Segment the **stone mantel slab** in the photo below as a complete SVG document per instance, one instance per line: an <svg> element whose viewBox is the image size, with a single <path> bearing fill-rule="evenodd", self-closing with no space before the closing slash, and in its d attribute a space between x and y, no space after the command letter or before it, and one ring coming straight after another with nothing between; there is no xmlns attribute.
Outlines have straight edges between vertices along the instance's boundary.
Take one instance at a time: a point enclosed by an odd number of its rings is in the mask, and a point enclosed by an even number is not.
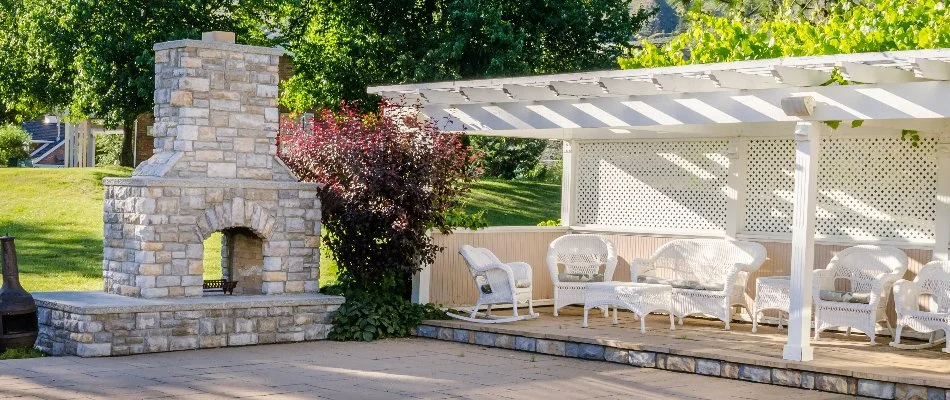
<svg viewBox="0 0 950 400"><path fill-rule="evenodd" d="M102 181L105 186L155 187L184 187L207 188L230 188L235 187L253 189L268 189L319 190L325 185L318 183L269 181L246 179L189 178L174 178L130 177L132 178L104 178Z"/></svg>
<svg viewBox="0 0 950 400"><path fill-rule="evenodd" d="M285 54L285 50L278 48L252 46L232 43L206 41L190 39L184 39L158 43L153 46L153 50L157 51L178 48L189 47L207 49L222 50L245 53L280 56Z"/></svg>
<svg viewBox="0 0 950 400"><path fill-rule="evenodd" d="M200 297L172 298L154 298L150 299L131 297L94 291L72 292L41 292L32 294L38 307L78 314L89 315L117 313L160 312L241 308L280 307L318 305L341 305L345 297L325 295L316 293L300 294L266 295L243 296L215 295Z"/></svg>

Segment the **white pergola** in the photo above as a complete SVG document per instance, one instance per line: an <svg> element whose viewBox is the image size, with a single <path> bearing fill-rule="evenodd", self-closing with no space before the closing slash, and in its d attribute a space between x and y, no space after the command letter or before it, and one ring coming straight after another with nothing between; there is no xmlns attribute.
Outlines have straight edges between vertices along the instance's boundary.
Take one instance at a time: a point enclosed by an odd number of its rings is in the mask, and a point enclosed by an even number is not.
<svg viewBox="0 0 950 400"><path fill-rule="evenodd" d="M525 77L371 87L367 90L406 106L416 106L443 131L488 135L565 140L564 187L572 185L572 150L576 141L642 139L711 138L753 134L757 136L795 137L795 159L791 250L791 311L784 359L804 361L813 359L810 341L812 280L814 258L819 138L832 130L824 121L843 121L842 126L850 126L851 121L862 121L861 126L937 133L937 170L933 258L947 260L950 240L950 141L942 135L950 132L950 49L910 51L790 58L633 70L621 70ZM742 157L729 157L736 161L729 167L729 201L724 235L735 238L742 202ZM562 191L562 224L572 227L574 215L572 190ZM828 84L835 68L851 83L847 85Z"/></svg>

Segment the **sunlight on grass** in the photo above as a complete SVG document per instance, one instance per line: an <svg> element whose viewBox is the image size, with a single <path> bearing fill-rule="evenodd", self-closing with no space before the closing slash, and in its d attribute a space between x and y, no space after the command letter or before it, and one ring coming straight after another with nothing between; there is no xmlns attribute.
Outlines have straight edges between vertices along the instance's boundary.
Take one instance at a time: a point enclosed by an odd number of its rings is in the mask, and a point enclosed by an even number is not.
<svg viewBox="0 0 950 400"><path fill-rule="evenodd" d="M221 247L222 243L222 232L214 232L209 238L204 241L203 276L203 280L213 280L222 279L221 263L222 263Z"/></svg>
<svg viewBox="0 0 950 400"><path fill-rule="evenodd" d="M466 209L469 213L484 209L489 226L534 226L542 221L560 218L561 188L559 184L555 184L525 181L510 181L498 179L484 179L475 183L472 190L467 199Z"/></svg>
<svg viewBox="0 0 950 400"><path fill-rule="evenodd" d="M104 189L100 180L105 177L125 177L131 175L131 168L108 168L31 169L27 168L0 168L0 233L15 236L22 284L29 291L72 290L103 290L102 269L103 229L102 215Z"/></svg>

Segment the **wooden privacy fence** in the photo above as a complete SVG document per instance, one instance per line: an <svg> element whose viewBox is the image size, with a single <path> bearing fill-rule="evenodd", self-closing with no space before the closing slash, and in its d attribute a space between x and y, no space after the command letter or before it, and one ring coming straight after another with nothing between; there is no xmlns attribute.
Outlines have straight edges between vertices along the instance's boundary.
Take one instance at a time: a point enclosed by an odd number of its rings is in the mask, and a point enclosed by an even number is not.
<svg viewBox="0 0 950 400"><path fill-rule="evenodd" d="M562 227L498 227L474 231L460 230L448 235L433 233L434 242L446 248L421 277L419 284L428 288L428 302L445 306L471 305L477 297L469 269L457 251L464 244L491 249L503 262L522 261L531 265L533 274L534 300L553 299L553 288L545 261L548 245L556 238L568 233L569 229ZM613 280L630 281L629 260L648 257L660 246L679 237L632 234L586 232L597 233L613 241L618 253L618 264ZM750 276L747 286L747 294L751 302L755 295L755 279L759 277L790 275L791 244L786 242L754 240L766 246L768 258L760 269ZM931 250L904 248L909 260L909 267L905 279L912 279L923 265L931 260ZM823 269L837 252L850 246L837 244L818 244L815 248L815 269ZM893 300L888 310L893 319Z"/></svg>

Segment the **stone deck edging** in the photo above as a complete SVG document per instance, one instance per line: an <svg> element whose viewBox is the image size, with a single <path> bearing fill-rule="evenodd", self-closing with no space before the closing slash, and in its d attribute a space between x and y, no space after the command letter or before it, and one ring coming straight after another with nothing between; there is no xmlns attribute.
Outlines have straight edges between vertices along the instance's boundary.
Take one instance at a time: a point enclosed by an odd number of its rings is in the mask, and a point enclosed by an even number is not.
<svg viewBox="0 0 950 400"><path fill-rule="evenodd" d="M514 330L491 325L479 326L477 331L455 321L439 321L429 320L418 326L414 332L415 336L493 347L533 352L542 354L611 362L646 368L654 368L677 372L689 373L835 393L887 399L950 399L950 392L945 388L896 381L892 379L869 374L812 366L807 363L779 362L748 357L725 355L710 358L708 354L699 355L688 351L680 352L673 348L624 342L545 333L541 334Z"/></svg>

